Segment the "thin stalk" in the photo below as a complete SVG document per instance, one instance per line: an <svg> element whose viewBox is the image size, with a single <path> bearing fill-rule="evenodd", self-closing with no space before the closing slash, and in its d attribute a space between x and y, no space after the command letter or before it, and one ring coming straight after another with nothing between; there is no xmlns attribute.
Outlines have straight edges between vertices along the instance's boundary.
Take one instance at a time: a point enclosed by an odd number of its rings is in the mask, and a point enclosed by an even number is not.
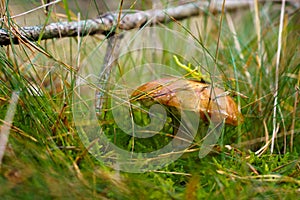
<svg viewBox="0 0 300 200"><path fill-rule="evenodd" d="M14 117L19 97L19 92L14 91L12 94L10 105L8 106L7 113L5 118L5 122L2 126L0 133L0 167L2 163L2 158L3 158L6 147L8 141L10 129L11 129L12 121Z"/></svg>
<svg viewBox="0 0 300 200"><path fill-rule="evenodd" d="M300 71L298 74L298 82L296 87L295 88L296 90L295 97L293 110L292 117L291 133L290 144L290 149L292 153L293 148L293 144L295 129L296 114L298 102L299 101L299 97L300 89L299 91L300 81Z"/></svg>
<svg viewBox="0 0 300 200"><path fill-rule="evenodd" d="M262 68L261 70L262 64L262 49L261 30L261 23L259 15L258 0L255 0L254 2L255 20L255 24L257 39L257 54L258 54L256 58L258 65L257 75L256 76L258 80L256 86L257 84L257 90L258 100L261 96L261 91L262 91L261 87L262 75ZM262 108L262 106L261 101L258 101L258 111L261 112Z"/></svg>
<svg viewBox="0 0 300 200"><path fill-rule="evenodd" d="M271 147L271 155L273 152L274 148L274 144L277 133L278 128L277 127L277 118L276 120L277 114L278 98L279 80L279 72L280 56L282 44L282 36L284 20L285 6L286 1L284 0L282 2L280 18L279 31L278 40L277 55L276 59L275 76L275 82L274 95L273 114L273 129Z"/></svg>

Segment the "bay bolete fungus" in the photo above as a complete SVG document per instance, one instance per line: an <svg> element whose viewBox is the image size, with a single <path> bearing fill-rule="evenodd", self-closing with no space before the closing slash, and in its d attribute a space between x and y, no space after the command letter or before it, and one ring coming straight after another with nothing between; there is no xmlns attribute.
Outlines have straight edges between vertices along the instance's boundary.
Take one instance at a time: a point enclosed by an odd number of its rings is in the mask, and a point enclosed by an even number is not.
<svg viewBox="0 0 300 200"><path fill-rule="evenodd" d="M133 101L138 101L152 103L156 102L163 105L170 107L174 107L179 110L183 109L188 111L192 111L200 114L200 119L207 121L209 117L212 121L217 120L221 120L225 119L225 124L229 124L235 126L241 124L244 120L242 115L233 99L225 93L225 91L219 88L214 87L210 84L204 83L197 81L190 80L173 77L168 77L155 80L148 82L140 86L133 92L131 96Z"/></svg>

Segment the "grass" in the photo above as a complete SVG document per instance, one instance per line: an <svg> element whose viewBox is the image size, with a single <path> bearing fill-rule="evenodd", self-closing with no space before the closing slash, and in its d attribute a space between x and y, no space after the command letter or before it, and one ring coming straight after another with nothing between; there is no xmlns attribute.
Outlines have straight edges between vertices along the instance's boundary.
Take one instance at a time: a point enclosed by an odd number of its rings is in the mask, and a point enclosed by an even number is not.
<svg viewBox="0 0 300 200"><path fill-rule="evenodd" d="M190 62L197 66L212 70L217 66L219 73L215 80L218 86L230 92L240 107L245 118L245 123L237 127L226 126L217 144L207 156L200 159L198 155L208 125L201 121L198 133L190 147L175 161L161 168L142 173L131 173L115 170L108 166L107 157L113 162L115 158L113 152L94 151L97 155L91 155L85 146L92 135L88 130L93 130L93 121L77 119L85 107L77 106L82 104L93 105L93 100L89 100L90 93L83 93L88 86L84 86L80 98L76 77L80 73L83 77L91 73L99 75L104 58L107 43L103 37L97 36L43 41L34 49L23 44L0 48L0 104L1 134L6 123L4 120L12 103L11 97L14 92L18 92L19 97L10 130L9 139L1 165L0 178L0 194L4 199L61 198L87 199L91 198L110 199L234 199L292 199L299 196L300 180L299 149L300 112L299 104L300 64L299 48L300 44L299 11L285 16L282 24L282 38L279 68L276 69L280 15L281 9L272 4L264 4L251 11L245 10L222 15L224 20L220 21L221 13L213 15L208 12L198 17L176 23L161 26L165 29L147 35L154 38L149 42L171 51L145 50L125 54L119 58L119 68L114 68L110 81L116 87L105 93L109 97L108 102L115 101L119 107L118 97L128 98L126 91L132 91L136 86L122 83L122 76L139 83L151 78L167 74L174 76L184 76L186 71L178 67L173 58L174 53L185 63ZM161 147L171 139L173 130L172 118L168 117L160 134L152 138L138 139L125 134L115 120L112 112L115 107L108 107L108 112L100 122L108 138L115 144L129 152L149 152ZM194 47L185 45L185 41L177 39L174 43L174 35L168 29L177 31L185 37L190 37L196 46L204 46L208 51L197 52ZM142 29L128 32L127 38L137 38L135 45L139 45L141 41L147 42ZM152 122L145 113L136 112L133 117L141 126ZM155 63L174 67L151 73L151 67L146 63ZM277 108L274 129L274 91L277 72L278 78ZM101 148L102 143L95 141L89 147L91 152L97 147ZM271 154L271 140L274 130L277 134L274 144L274 149ZM131 116L125 116L124 120L131 120ZM93 91L100 88L92 86ZM96 80L91 76L91 82ZM218 55L214 65L217 51Z"/></svg>

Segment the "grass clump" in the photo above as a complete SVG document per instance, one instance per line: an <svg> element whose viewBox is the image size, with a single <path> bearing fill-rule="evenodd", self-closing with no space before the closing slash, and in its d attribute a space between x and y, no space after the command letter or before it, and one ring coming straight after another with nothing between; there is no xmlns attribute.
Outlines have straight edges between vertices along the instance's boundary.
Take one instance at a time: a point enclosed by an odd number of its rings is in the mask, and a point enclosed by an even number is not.
<svg viewBox="0 0 300 200"><path fill-rule="evenodd" d="M156 42L164 49L176 49L176 51L156 51L152 49L120 56L118 65L113 70L110 79L113 90L103 90L109 102L117 99L123 91L134 91L134 86L123 88L121 76L129 74L127 78L142 81L152 69L146 63L157 63L171 67L151 77L166 75L184 77L187 73L174 62L173 55L178 56L181 62L199 66L202 74L206 74L205 67L215 68L220 72L216 78L218 85L230 93L240 107L246 121L238 127L226 126L211 153L200 160L198 153L209 126L200 120L200 127L192 143L177 160L161 168L141 173L129 173L112 169L102 159L114 159L113 154L102 154L103 146L95 140L87 147L74 120L74 114L83 110L75 110L77 103L83 101L87 105L94 104L93 100L85 101L85 93L78 95L78 75L89 67L95 71L85 71L86 74L92 73L99 74L104 58L107 41L105 37L91 36L79 39L71 38L40 42L35 47L23 44L0 48L0 107L1 131L5 124L5 119L13 92L18 92L19 98L10 129L9 138L1 164L0 179L0 196L7 199L19 198L28 199L35 197L51 198L150 199L248 199L284 198L291 199L299 196L300 175L299 154L299 118L300 114L299 103L300 67L299 12L284 15L280 59L280 66L276 71L277 47L281 11L275 4L268 3L257 6L257 9L213 14L207 12L201 16L164 26L161 32L155 34L151 42ZM110 141L128 152L151 152L163 146L171 140L174 129L172 119L169 115L160 135L148 139L135 138L125 133L115 121L113 113L114 106L108 107L106 114L99 122ZM180 41L174 42L166 30L175 30L184 36L193 38L193 43L201 47L204 53L194 56L193 47L181 45ZM143 113L132 113L127 116L128 120L134 119L139 125L144 126L151 122L147 111ZM277 98L276 136L273 142L274 99ZM93 121L82 120L80 126L92 129ZM278 73L278 93L274 98L275 73ZM93 150L94 145L100 148L99 157L89 153ZM141 30L129 32L136 37L146 28L142 26ZM74 101L74 96L82 97L82 101ZM87 137L98 137L93 133L87 133ZM102 86L92 86L96 90ZM271 154L272 141L274 149Z"/></svg>

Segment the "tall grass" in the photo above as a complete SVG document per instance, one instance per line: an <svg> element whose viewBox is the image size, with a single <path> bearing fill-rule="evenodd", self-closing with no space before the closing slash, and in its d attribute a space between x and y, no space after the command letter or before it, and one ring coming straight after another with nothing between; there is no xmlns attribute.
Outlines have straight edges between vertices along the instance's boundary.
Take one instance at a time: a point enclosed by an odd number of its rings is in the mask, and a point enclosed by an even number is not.
<svg viewBox="0 0 300 200"><path fill-rule="evenodd" d="M19 99L11 126L9 138L1 165L0 178L0 195L9 198L21 198L28 199L36 196L52 198L109 198L118 199L141 198L154 199L161 198L165 199L236 198L290 198L299 196L299 133L300 127L299 88L300 82L299 29L300 19L299 10L293 13L283 15L283 21L279 22L281 9L272 3L256 4L253 10L238 10L232 13L222 13L212 14L207 11L201 16L183 21L160 26L178 31L183 35L192 38L195 44L206 48L213 58L203 57L195 55L189 60L182 56L182 62L191 62L196 66L216 65L220 73L218 79L221 87L230 92L239 106L245 118L245 123L237 127L226 126L218 143L211 154L202 159L197 156L207 125L201 122L198 134L190 147L182 157L161 169L141 174L133 174L115 171L105 165L90 154L79 137L73 120L74 106L73 97L77 95L76 84L76 76L88 66L92 66L93 73L99 73L103 62L107 43L103 36L91 36L80 38L59 39L32 44L13 45L0 48L0 107L1 131L4 125L13 92L19 92ZM170 139L173 128L171 119L165 124L161 135L146 142L140 141L122 133L109 112L105 119L100 122L115 143L130 151L134 145L136 151L151 151ZM112 78L117 84L120 76L140 65L151 62L159 63L174 67L179 73L172 76L185 76L186 72L176 65L170 52L143 51L139 58L131 54L120 58L119 67L113 69ZM173 49L185 55L192 54L190 46L184 46L171 40L167 32L153 33L153 42L164 49ZM148 124L148 119L137 114L135 120ZM66 19L71 17L72 10L65 5ZM140 29L128 33L138 38ZM106 91L109 98L113 99L117 95ZM271 150L272 135L276 136L273 143L275 149ZM52 16L59 17L58 13L50 10ZM5 21L12 26L18 26L12 21ZM273 94L278 83L277 95ZM278 53L278 41L282 51ZM137 76L143 77L142 70ZM145 70L150 70L149 66L145 65ZM281 43L278 39L281 31ZM277 109L274 116L274 105ZM216 60L215 64L209 59Z"/></svg>

